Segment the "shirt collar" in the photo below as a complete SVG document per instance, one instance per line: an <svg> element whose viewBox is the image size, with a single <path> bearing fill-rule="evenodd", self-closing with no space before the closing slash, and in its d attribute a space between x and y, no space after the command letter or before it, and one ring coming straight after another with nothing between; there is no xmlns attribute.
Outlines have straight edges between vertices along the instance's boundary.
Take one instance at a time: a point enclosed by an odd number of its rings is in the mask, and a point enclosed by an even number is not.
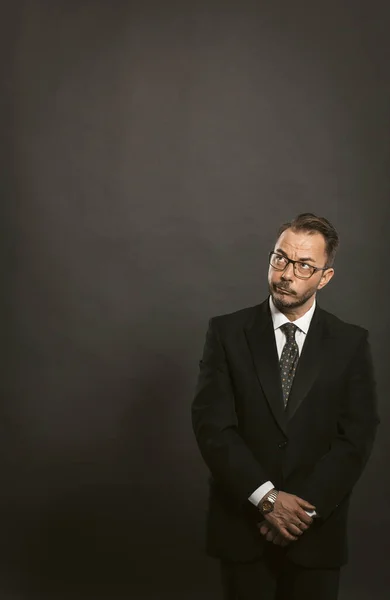
<svg viewBox="0 0 390 600"><path fill-rule="evenodd" d="M269 303L273 324L275 330L281 327L283 324L291 322L283 313L276 308L272 299L271 294L269 297ZM294 323L303 333L307 334L316 306L316 300L315 299L312 307L301 317L294 321Z"/></svg>

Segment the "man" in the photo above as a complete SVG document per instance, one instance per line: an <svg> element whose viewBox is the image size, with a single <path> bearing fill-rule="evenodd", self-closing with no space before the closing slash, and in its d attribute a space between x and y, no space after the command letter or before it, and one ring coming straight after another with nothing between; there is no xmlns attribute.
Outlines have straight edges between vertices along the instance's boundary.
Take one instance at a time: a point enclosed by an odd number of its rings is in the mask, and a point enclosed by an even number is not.
<svg viewBox="0 0 390 600"><path fill-rule="evenodd" d="M346 524L351 493L369 458L379 420L376 409L375 386L367 331L359 326L348 324L318 306L316 294L330 282L334 274L333 264L339 240L334 227L324 218L305 212L281 227L274 249L270 254L268 279L270 296L262 304L210 319L192 411L193 429L202 455L211 473L207 530L207 548L209 554L220 559L225 600L335 600L338 596L340 567L347 562Z"/></svg>

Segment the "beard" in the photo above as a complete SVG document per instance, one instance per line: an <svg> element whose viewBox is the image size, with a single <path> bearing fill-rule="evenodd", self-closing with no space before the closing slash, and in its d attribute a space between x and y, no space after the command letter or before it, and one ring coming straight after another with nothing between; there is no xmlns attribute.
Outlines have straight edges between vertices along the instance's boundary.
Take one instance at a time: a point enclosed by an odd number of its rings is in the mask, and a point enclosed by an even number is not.
<svg viewBox="0 0 390 600"><path fill-rule="evenodd" d="M285 309L289 310L298 308L304 305L317 291L317 287L313 287L308 289L305 293L299 296L294 293L288 286L282 285L277 286L292 294L289 296L276 296L277 292L277 288L274 283L269 283L269 291L272 297L275 306L279 311L284 312Z"/></svg>

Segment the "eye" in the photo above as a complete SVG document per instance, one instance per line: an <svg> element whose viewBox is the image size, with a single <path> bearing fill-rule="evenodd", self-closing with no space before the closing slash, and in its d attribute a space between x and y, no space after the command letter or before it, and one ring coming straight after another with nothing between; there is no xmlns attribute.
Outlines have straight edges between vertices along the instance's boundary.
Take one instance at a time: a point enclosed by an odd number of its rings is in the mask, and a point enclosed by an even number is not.
<svg viewBox="0 0 390 600"><path fill-rule="evenodd" d="M301 269L302 268L304 270L309 270L311 269L311 265L310 265L306 263L299 263Z"/></svg>

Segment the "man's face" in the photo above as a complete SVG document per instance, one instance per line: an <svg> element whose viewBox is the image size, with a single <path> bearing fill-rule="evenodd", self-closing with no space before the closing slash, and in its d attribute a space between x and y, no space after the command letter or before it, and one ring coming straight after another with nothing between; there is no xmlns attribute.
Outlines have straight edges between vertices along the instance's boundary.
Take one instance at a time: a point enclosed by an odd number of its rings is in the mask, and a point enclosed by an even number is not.
<svg viewBox="0 0 390 600"><path fill-rule="evenodd" d="M279 271L270 266L268 276L269 289L276 307L283 312L284 309L295 309L303 306L307 303L310 307L309 302L319 289L323 288L333 276L333 269L315 272L309 279L300 279L295 276L292 263L289 263L284 271ZM325 267L327 260L325 239L321 233L295 232L288 228L279 238L275 244L274 251L291 259L300 261L316 267Z"/></svg>

